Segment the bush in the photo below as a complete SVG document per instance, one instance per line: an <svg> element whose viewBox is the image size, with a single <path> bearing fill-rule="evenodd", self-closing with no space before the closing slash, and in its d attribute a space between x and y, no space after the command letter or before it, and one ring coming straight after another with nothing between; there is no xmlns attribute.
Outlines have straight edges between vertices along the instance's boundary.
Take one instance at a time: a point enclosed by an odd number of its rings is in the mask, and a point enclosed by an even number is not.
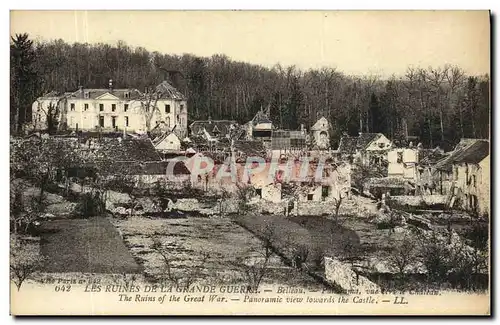
<svg viewBox="0 0 500 325"><path fill-rule="evenodd" d="M487 250L488 246L489 236L489 225L486 223L474 222L472 227L468 228L464 234L464 237L470 241L472 247L483 251Z"/></svg>

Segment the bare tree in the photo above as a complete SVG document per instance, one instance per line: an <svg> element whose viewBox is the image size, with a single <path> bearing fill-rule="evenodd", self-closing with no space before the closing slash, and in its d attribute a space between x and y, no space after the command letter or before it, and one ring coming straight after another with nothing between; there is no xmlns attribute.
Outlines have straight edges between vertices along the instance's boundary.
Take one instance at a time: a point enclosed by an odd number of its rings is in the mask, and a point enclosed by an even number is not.
<svg viewBox="0 0 500 325"><path fill-rule="evenodd" d="M462 108L459 104L460 100L460 95L458 94L459 90L462 86L465 78L465 74L463 70L457 66L454 66L447 69L446 80L447 78L449 88L449 92L447 96L448 98L448 105L453 111L458 110L459 116L460 134L462 138L464 135L464 129L463 125L464 125Z"/></svg>
<svg viewBox="0 0 500 325"><path fill-rule="evenodd" d="M431 86L431 90L434 98L435 108L437 108L439 112L440 125L441 137L441 141L445 141L444 130L444 126L443 117L445 108L443 104L442 98L445 92L443 86L444 81L448 75L448 65L443 68L429 68L428 72L429 80Z"/></svg>
<svg viewBox="0 0 500 325"><path fill-rule="evenodd" d="M248 202L253 194L255 193L255 189L251 186L250 186L243 184L238 183L236 184L237 188L235 193L236 199L238 202L238 210L240 213L244 213L248 211L249 207Z"/></svg>
<svg viewBox="0 0 500 325"><path fill-rule="evenodd" d="M409 237L409 235L405 235L403 239L395 243L394 249L389 257L389 262L391 267L395 269L402 278L415 260L417 252L416 246L416 242Z"/></svg>
<svg viewBox="0 0 500 325"><path fill-rule="evenodd" d="M158 107L157 108L157 103L161 96L161 93L157 90L148 90L142 97L140 101L140 107L141 111L145 118L146 128L147 132L151 131L151 123L153 116L157 113L161 113Z"/></svg>
<svg viewBox="0 0 500 325"><path fill-rule="evenodd" d="M35 253L25 246L16 241L11 243L10 254L10 273L11 279L15 284L19 292L21 287L25 280L29 278L31 275L39 270L43 264L44 258L38 254Z"/></svg>
<svg viewBox="0 0 500 325"><path fill-rule="evenodd" d="M162 279L169 281L174 284L178 287L183 286L181 287L187 288L198 280L203 277L203 270L206 266L207 261L210 257L210 253L203 252L201 256L196 265L182 272L174 272L173 260L169 253L170 249L163 244L159 238L155 237L151 246L151 249L161 256L163 262L162 275Z"/></svg>
<svg viewBox="0 0 500 325"><path fill-rule="evenodd" d="M57 132L61 127L60 123L61 115L60 104L65 98L64 96L60 96L50 102L47 107L48 108L44 108L42 103L39 98L36 100L38 113L45 115L46 127L49 134L53 134ZM35 129L37 126L35 123Z"/></svg>
<svg viewBox="0 0 500 325"><path fill-rule="evenodd" d="M258 235L261 240L261 247L257 249L252 249L244 256L238 257L234 263L234 265L242 274L247 285L249 292L254 293L258 292L258 290L262 281L269 272L269 263L270 259L273 254L273 244L275 240L275 230L273 226L267 224L264 230Z"/></svg>
<svg viewBox="0 0 500 325"><path fill-rule="evenodd" d="M307 245L303 244L298 244L293 246L291 250L291 254L292 262L294 267L300 270L301 270L308 267L306 263L310 253L309 247Z"/></svg>
<svg viewBox="0 0 500 325"><path fill-rule="evenodd" d="M220 192L218 200L219 202L219 212L221 217L225 215L226 211L225 212L225 207L224 203L230 198L230 194L225 188L221 188L221 192Z"/></svg>

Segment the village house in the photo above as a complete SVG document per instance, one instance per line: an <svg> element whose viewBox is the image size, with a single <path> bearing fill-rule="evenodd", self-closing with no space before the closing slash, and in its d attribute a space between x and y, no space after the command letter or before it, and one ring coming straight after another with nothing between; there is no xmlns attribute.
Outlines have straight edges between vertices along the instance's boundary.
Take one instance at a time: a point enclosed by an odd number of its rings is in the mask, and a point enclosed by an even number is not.
<svg viewBox="0 0 500 325"><path fill-rule="evenodd" d="M490 214L490 154L489 141L480 139L462 139L453 152L447 157L438 162L435 167L435 171L439 174L440 183L439 188L444 190L448 188L447 193L452 196L452 206L457 206L467 211L480 214Z"/></svg>
<svg viewBox="0 0 500 325"><path fill-rule="evenodd" d="M166 81L161 82L154 90L147 90L143 93L137 89L117 89L113 87L113 81L109 80L109 88L97 89L90 89L82 87L75 91L59 94L53 91L37 99L32 105L34 128L38 130L46 129L51 115L55 115L59 122L59 129L64 129L80 131L90 131L111 132L125 130L131 132L145 132L162 122L169 128L174 129L181 137L187 135L187 102L185 96ZM58 108L55 112L53 107Z"/></svg>
<svg viewBox="0 0 500 325"><path fill-rule="evenodd" d="M381 165L387 163L387 154L393 143L381 133L360 133L359 136L354 137L345 135L341 139L337 152L342 159L347 159L351 162L355 162L358 161L362 166Z"/></svg>
<svg viewBox="0 0 500 325"><path fill-rule="evenodd" d="M156 150L162 154L164 154L174 152L180 152L181 150L181 141L177 135L173 132L169 132L171 133L165 133L153 139L152 142L155 149Z"/></svg>
<svg viewBox="0 0 500 325"><path fill-rule="evenodd" d="M389 149L387 156L388 161L387 172L387 177L376 177L369 180L365 185L370 192L377 197L381 197L381 194L402 195L428 195L441 194L436 188L438 182L432 168L437 161L446 156L440 148L430 149L423 149L420 143L416 148L410 143L409 147L400 147Z"/></svg>

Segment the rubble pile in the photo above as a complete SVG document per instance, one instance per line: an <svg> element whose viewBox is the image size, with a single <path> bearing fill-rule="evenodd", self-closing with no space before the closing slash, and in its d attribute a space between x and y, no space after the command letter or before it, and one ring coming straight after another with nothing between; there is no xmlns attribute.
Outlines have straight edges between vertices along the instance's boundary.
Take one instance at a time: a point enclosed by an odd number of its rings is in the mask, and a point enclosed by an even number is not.
<svg viewBox="0 0 500 325"><path fill-rule="evenodd" d="M329 257L324 257L325 269L325 276L328 281L335 284L339 286L346 291L350 292L355 291L365 292L368 290L376 291L380 291L380 287L376 284L372 282L364 276L359 275L351 269L348 265L337 260Z"/></svg>

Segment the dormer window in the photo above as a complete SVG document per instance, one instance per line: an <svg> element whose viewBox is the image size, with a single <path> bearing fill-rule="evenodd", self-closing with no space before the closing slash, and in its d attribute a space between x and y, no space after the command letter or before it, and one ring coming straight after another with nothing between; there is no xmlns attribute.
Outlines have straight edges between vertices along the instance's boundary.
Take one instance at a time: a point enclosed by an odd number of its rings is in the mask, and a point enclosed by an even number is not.
<svg viewBox="0 0 500 325"><path fill-rule="evenodd" d="M130 91L129 93L128 91L124 93L124 97L127 99L131 98L130 97Z"/></svg>
<svg viewBox="0 0 500 325"><path fill-rule="evenodd" d="M84 94L84 98L88 99L90 96L88 95L90 95L88 91L85 91Z"/></svg>

